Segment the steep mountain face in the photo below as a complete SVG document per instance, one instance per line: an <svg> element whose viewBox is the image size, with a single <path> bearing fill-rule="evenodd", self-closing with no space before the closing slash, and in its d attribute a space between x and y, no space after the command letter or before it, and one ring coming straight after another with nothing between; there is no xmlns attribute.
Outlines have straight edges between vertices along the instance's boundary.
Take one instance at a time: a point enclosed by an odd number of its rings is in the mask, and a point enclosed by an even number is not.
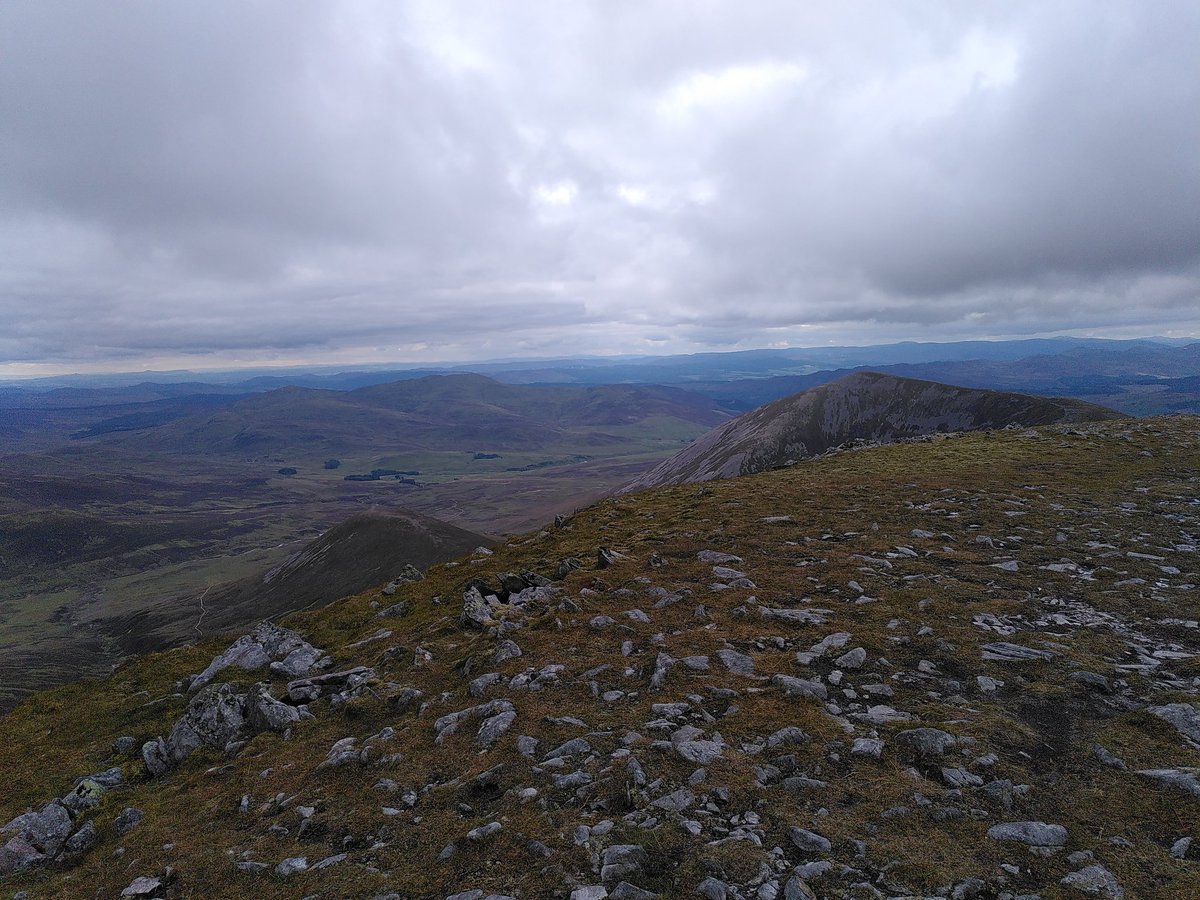
<svg viewBox="0 0 1200 900"><path fill-rule="evenodd" d="M778 467L856 441L886 443L927 434L1004 428L1010 425L1041 425L1059 422L1098 421L1120 417L1116 412L1086 403L967 388L874 373L857 373L762 406L719 426L627 486L625 492L666 485L690 483L747 474Z"/></svg>
<svg viewBox="0 0 1200 900"><path fill-rule="evenodd" d="M542 531L446 564L384 596L378 588L229 639L152 655L101 679L40 693L0 721L0 893L42 897L685 898L1123 898L1169 900L1200 895L1200 421L1180 416L957 435L830 456L760 475L612 498Z"/></svg>

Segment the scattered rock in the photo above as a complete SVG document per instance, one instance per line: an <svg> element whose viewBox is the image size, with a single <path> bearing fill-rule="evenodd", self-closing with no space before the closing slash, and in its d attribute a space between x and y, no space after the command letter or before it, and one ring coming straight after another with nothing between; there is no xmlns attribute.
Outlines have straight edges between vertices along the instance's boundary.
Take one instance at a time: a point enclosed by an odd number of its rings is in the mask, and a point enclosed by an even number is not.
<svg viewBox="0 0 1200 900"><path fill-rule="evenodd" d="M814 832L795 826L790 826L786 832L789 839L796 848L805 853L811 854L829 853L832 849L832 844L828 839Z"/></svg>
<svg viewBox="0 0 1200 900"><path fill-rule="evenodd" d="M776 673L771 679L771 683L783 689L786 694L791 697L809 697L824 700L828 699L828 691L824 684L817 680L803 679Z"/></svg>
<svg viewBox="0 0 1200 900"><path fill-rule="evenodd" d="M1200 773L1200 769L1164 768L1166 769L1138 770L1137 774L1173 787L1200 798L1200 779L1196 776Z"/></svg>
<svg viewBox="0 0 1200 900"><path fill-rule="evenodd" d="M163 885L162 880L156 877L140 876L132 881L121 893L121 897L148 897L153 895L160 890Z"/></svg>
<svg viewBox="0 0 1200 900"><path fill-rule="evenodd" d="M287 877L305 871L309 868L307 858L303 857L291 857L283 860L275 866L274 870L276 874L283 877Z"/></svg>
<svg viewBox="0 0 1200 900"><path fill-rule="evenodd" d="M465 628L486 629L496 624L491 614L490 607L478 588L473 585L463 594L463 603L459 622Z"/></svg>
<svg viewBox="0 0 1200 900"><path fill-rule="evenodd" d="M637 845L614 845L604 849L602 856L601 878L605 883L630 876L640 875L648 861L647 855L644 849Z"/></svg>
<svg viewBox="0 0 1200 900"><path fill-rule="evenodd" d="M1187 741L1191 742L1196 748L1200 750L1200 710L1189 704L1179 703L1148 707L1146 711L1174 726L1181 736Z"/></svg>
<svg viewBox="0 0 1200 900"><path fill-rule="evenodd" d="M948 750L957 746L958 740L955 736L939 729L924 727L899 732L893 739L893 746L903 759L924 764L933 764L939 762Z"/></svg>
<svg viewBox="0 0 1200 900"><path fill-rule="evenodd" d="M113 824L114 830L119 836L123 836L128 833L142 822L144 815L141 810L131 807L127 807L115 818Z"/></svg>
<svg viewBox="0 0 1200 900"><path fill-rule="evenodd" d="M1021 821L998 824L988 829L987 836L993 840L1017 842L1033 847L1048 847L1057 848L1065 846L1068 837L1066 829L1061 825L1030 821Z"/></svg>
<svg viewBox="0 0 1200 900"><path fill-rule="evenodd" d="M749 655L730 649L717 650L716 655L726 669L735 674L748 676L754 673L754 661Z"/></svg>
<svg viewBox="0 0 1200 900"><path fill-rule="evenodd" d="M1088 895L1101 897L1107 900L1124 900L1125 892L1113 874L1103 866L1097 864L1088 866L1065 876L1060 882L1063 885Z"/></svg>

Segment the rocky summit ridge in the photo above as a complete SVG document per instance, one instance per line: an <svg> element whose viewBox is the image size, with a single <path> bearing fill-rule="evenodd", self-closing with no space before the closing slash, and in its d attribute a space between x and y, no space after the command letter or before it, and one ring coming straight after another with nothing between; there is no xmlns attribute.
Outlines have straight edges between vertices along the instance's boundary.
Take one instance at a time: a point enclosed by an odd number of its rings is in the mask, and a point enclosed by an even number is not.
<svg viewBox="0 0 1200 900"><path fill-rule="evenodd" d="M241 636L146 656L101 679L43 691L0 721L0 890L29 897L704 898L1181 898L1200 894L1200 419L1177 416L959 434L823 457L784 470L610 498L534 533L447 563Z"/></svg>
<svg viewBox="0 0 1200 900"><path fill-rule="evenodd" d="M888 443L940 433L1116 419L1123 415L1110 409L1081 401L956 386L875 372L857 372L820 386L767 403L718 426L638 478L623 490L627 492L668 485L693 483L759 472L846 447Z"/></svg>

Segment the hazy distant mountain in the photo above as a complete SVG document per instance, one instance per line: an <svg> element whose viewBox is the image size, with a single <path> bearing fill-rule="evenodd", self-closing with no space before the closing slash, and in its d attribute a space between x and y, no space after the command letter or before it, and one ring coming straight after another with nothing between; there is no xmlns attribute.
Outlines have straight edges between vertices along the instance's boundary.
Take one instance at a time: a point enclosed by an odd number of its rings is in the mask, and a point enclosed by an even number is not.
<svg viewBox="0 0 1200 900"><path fill-rule="evenodd" d="M144 450L214 454L242 454L295 451L337 453L341 447L384 447L393 452L408 450L539 449L556 446L573 429L572 440L603 446L618 440L603 430L663 417L709 426L729 417L716 402L694 392L671 387L614 385L587 387L530 387L504 384L480 375L458 374L433 376L365 387L346 392L289 387L249 396L213 412L188 416L125 438Z"/></svg>
<svg viewBox="0 0 1200 900"><path fill-rule="evenodd" d="M1060 400L960 387L869 372L855 374L760 407L719 426L630 484L625 491L737 476L775 468L858 439L887 442L925 434L1001 428L1011 424L1041 425L1067 421L1098 421L1120 417L1120 413L1074 400Z"/></svg>
<svg viewBox="0 0 1200 900"><path fill-rule="evenodd" d="M764 378L694 382L686 386L732 409L745 410L840 378L854 371L873 371L966 386L1085 400L1139 416L1178 412L1200 412L1200 394L1195 379L1200 373L1200 343L1181 346L1128 342L1118 348L1080 347L1060 353L1030 356L1018 359L979 359L872 365L867 369L833 369L801 375L783 375Z"/></svg>

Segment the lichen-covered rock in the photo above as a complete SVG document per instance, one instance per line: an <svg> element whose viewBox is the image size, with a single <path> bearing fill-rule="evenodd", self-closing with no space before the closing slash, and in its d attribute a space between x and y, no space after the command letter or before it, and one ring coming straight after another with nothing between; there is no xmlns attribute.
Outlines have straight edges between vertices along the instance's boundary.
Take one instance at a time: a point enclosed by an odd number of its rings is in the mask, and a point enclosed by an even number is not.
<svg viewBox="0 0 1200 900"><path fill-rule="evenodd" d="M23 870L38 865L47 858L23 836L18 835L8 840L0 850L0 875Z"/></svg>
<svg viewBox="0 0 1200 900"><path fill-rule="evenodd" d="M245 707L247 723L254 732L270 731L283 732L305 717L304 713L296 707L285 704L270 696L268 684L261 682L255 685L246 699Z"/></svg>
<svg viewBox="0 0 1200 900"><path fill-rule="evenodd" d="M61 801L73 816L77 816L85 810L97 805L104 793L122 783L122 773L120 767L113 767L104 772L78 779L72 791L63 797Z"/></svg>
<svg viewBox="0 0 1200 900"><path fill-rule="evenodd" d="M98 829L93 821L88 821L81 828L68 838L64 845L64 852L70 854L81 854L92 848L97 842L99 838Z"/></svg>
<svg viewBox="0 0 1200 900"><path fill-rule="evenodd" d="M222 750L239 735L246 723L245 695L238 695L228 683L204 689L190 701L184 716L176 723L167 741L173 759L177 764L202 745Z"/></svg>
<svg viewBox="0 0 1200 900"><path fill-rule="evenodd" d="M465 628L486 629L496 624L492 616L488 603L476 586L472 585L463 595L463 603L460 615L460 624Z"/></svg>

